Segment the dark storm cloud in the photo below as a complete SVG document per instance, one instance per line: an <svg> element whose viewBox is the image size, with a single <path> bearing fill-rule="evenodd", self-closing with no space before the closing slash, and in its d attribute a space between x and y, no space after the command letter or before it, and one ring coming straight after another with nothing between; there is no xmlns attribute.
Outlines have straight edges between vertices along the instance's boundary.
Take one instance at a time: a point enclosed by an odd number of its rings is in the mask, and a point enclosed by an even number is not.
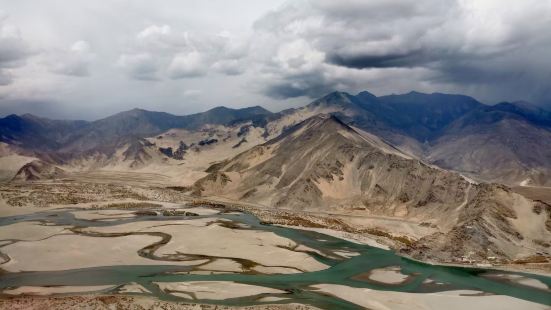
<svg viewBox="0 0 551 310"><path fill-rule="evenodd" d="M32 53L28 45L22 38L17 27L6 22L7 17L2 15L0 11L0 86L10 85L13 81L13 77L9 69L11 69L20 67L24 65L26 60Z"/></svg>
<svg viewBox="0 0 551 310"><path fill-rule="evenodd" d="M368 90L378 95L411 91L464 93L488 103L519 99L551 105L551 57L551 1L531 0L296 0L284 2L280 0L201 1L169 0L162 7L153 2L128 0L102 1L72 0L59 7L58 0L34 1L4 1L2 7L6 14L0 13L0 109L17 110L12 102L21 102L21 107L40 111L26 102L45 103L43 113L63 115L72 114L90 118L136 107L173 112L180 114L197 112L222 104L238 107L261 104L272 110L298 105L335 90L354 92Z"/></svg>
<svg viewBox="0 0 551 310"><path fill-rule="evenodd" d="M423 52L418 51L414 51L409 53L403 54L399 53L395 54L390 53L382 55L346 55L334 54L328 56L328 62L337 65L356 69L373 68L382 68L405 67L414 67L422 65L426 63L430 60Z"/></svg>
<svg viewBox="0 0 551 310"><path fill-rule="evenodd" d="M504 100L511 96L516 99L524 98L539 103L550 102L548 77L551 70L551 58L547 55L551 49L551 1L504 2L500 1L434 1L430 0L410 1L350 1L310 1L294 2L268 14L255 24L256 31L271 34L272 40L281 42L274 50L294 40L302 40L312 51L324 54L324 61L318 64L309 79L323 81L322 85L339 85L345 89L354 89L359 83L335 73L348 69L357 77L365 82L365 89L378 78L366 72L376 70L380 77L384 77L383 70L400 68L419 73L416 80L409 81L410 89L421 89L436 91L447 88L459 93L464 92L492 101ZM279 75L266 82L265 94L276 98L293 97L298 95L317 96L317 85L313 84L314 91L300 86L296 74L280 65Z"/></svg>
<svg viewBox="0 0 551 310"><path fill-rule="evenodd" d="M326 79L317 72L312 72L296 75L295 74L292 78L288 76L284 79L279 81L273 81L270 83L266 84L262 90L267 96L278 99L294 98L304 96L315 98L325 94L328 89L334 89L339 88L337 79Z"/></svg>

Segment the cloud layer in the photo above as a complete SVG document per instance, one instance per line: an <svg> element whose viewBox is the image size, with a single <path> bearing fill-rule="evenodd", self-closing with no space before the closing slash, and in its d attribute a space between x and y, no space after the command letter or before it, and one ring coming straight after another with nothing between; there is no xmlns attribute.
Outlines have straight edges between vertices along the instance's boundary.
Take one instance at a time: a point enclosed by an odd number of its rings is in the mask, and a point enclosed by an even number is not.
<svg viewBox="0 0 551 310"><path fill-rule="evenodd" d="M2 13L0 11L0 86L4 86L13 83L13 78L11 70L25 65L26 59L32 54L29 46L22 38L19 30L15 25L11 24L6 21L7 17Z"/></svg>
<svg viewBox="0 0 551 310"><path fill-rule="evenodd" d="M293 57L288 57L285 64L275 64L274 70L279 70L273 83L265 84L265 91L269 95L281 97L320 94L316 89L339 84L355 88L354 81L359 77L367 89L371 83L390 78L389 83L398 76L392 72L407 75L414 74L408 88L432 90L440 88L461 92L467 92L494 100L526 98L540 102L550 101L546 85L551 66L549 59L542 55L551 50L551 1L477 1L473 0L455 1L430 0L402 1L335 1L323 0L295 2L272 12L257 21L255 25L257 31L270 36L270 41L277 41L278 51L284 53L289 41L300 47L292 51ZM309 66L299 66L307 63L309 58Z"/></svg>
<svg viewBox="0 0 551 310"><path fill-rule="evenodd" d="M469 94L489 103L524 99L540 104L551 104L551 57L551 1L443 0L363 0L235 1L169 1L160 8L153 3L125 0L96 3L80 0L61 4L60 0L46 0L32 5L26 1L1 3L5 12L0 13L0 112L7 113L15 102L52 103L52 115L92 117L101 116L136 106L179 113L197 112L217 105L242 106L257 104L276 110L300 104L334 90L355 92L367 89L379 95L414 90L429 92L437 91Z"/></svg>

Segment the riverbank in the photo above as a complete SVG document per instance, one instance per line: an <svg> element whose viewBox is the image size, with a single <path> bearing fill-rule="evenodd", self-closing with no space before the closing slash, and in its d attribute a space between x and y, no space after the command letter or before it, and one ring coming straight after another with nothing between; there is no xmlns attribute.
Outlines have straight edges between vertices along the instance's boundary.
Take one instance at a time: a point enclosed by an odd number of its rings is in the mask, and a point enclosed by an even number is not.
<svg viewBox="0 0 551 310"><path fill-rule="evenodd" d="M265 305L238 307L218 305L198 304L190 303L161 301L153 297L139 296L107 295L82 295L78 296L47 296L43 297L37 296L24 296L12 297L0 299L0 309L21 310L37 309L64 310L111 310L115 309L120 310L227 310L319 310L319 308L307 305L297 304Z"/></svg>
<svg viewBox="0 0 551 310"><path fill-rule="evenodd" d="M382 235L358 234L343 220L318 214L290 213L286 210L255 210L260 217L256 217L249 207L194 200L182 203L148 200L122 203L119 198L116 203L108 201L59 209L46 208L41 211L0 218L0 239L5 239L0 248L6 259L1 266L6 272L0 275L1 297L10 310L24 304L23 309L72 309L59 301L65 294L76 295L65 301L85 304L92 308L103 309L96 298L88 298L93 294L114 302L112 307L124 309L143 309L140 300L129 300L128 308L119 297L144 297L149 304L157 298L169 303L158 307L169 309L211 309L197 304L189 308L191 303L224 304L219 309L309 309L275 305L271 308L264 308L273 303L307 303L323 309L358 309L366 301L349 298L357 292L370 297L369 302L379 303L374 309L392 309L393 302L386 297L391 295L400 300L413 300L420 306L437 294L439 300L450 298L447 291L477 289L463 297L473 304L487 305L490 299L499 310L499 295L507 296L518 305L548 305L549 279L497 272L475 273L459 268L450 268L416 263L396 255L381 242L400 242ZM451 303L461 304L463 300L452 298ZM281 227L286 220L296 225ZM431 301L430 307L421 309L437 309ZM259 305L252 307L228 307L230 306ZM386 296L381 290L395 293ZM22 300L10 295L21 295Z"/></svg>
<svg viewBox="0 0 551 310"><path fill-rule="evenodd" d="M527 260L501 260L506 263L496 263L496 260L478 260L474 259L450 262L439 258L438 253L433 253L431 260L422 259L412 256L407 253L414 241L429 233L425 224L408 221L402 221L398 218L381 217L377 216L370 217L366 215L361 222L358 217L344 214L302 210L293 212L285 209L275 209L256 204L237 202L217 197L204 198L192 200L191 204L206 205L216 208L224 208L230 210L237 209L244 212L248 212L259 218L267 224L320 232L343 239L380 248L392 250L398 255L412 260L437 266L461 267L474 269L487 268L504 271L533 273L545 276L551 276L551 262L542 262L538 259L533 261Z"/></svg>
<svg viewBox="0 0 551 310"><path fill-rule="evenodd" d="M308 210L297 211L271 208L257 204L233 201L218 197L196 198L188 195L176 188L167 188L144 186L127 186L113 184L62 182L56 183L4 184L0 187L0 214L5 217L70 207L81 209L108 209L127 204L132 211L133 205L148 204L159 204L168 207L181 204L206 205L213 209L229 211L238 210L253 214L267 224L279 225L310 230L315 230L341 238L395 251L399 255L431 264L477 268L481 267L551 275L551 262L541 262L542 256L516 262L510 261L466 259L458 257L456 261L448 261L441 258L438 252L432 251L429 259L408 255L414 241L438 231L434 226L405 219L379 216L360 215L356 213L328 212ZM51 191L52 185L57 191Z"/></svg>

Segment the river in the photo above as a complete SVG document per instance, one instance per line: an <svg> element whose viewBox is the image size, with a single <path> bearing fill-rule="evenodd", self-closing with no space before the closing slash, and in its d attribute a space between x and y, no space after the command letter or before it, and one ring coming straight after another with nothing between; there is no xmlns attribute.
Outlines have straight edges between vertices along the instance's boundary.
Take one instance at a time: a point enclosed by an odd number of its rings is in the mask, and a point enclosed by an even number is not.
<svg viewBox="0 0 551 310"><path fill-rule="evenodd" d="M504 295L551 306L551 291L512 282L494 275L515 275L537 280L551 288L551 277L532 274L508 272L490 269L437 266L414 261L400 256L391 251L352 242L315 232L262 224L253 214L235 213L200 216L229 220L242 226L235 229L252 229L272 232L315 250L320 253L309 253L313 258L331 267L320 271L289 274L186 274L181 272L190 271L194 267L184 266L176 266L169 261L159 261L158 265L135 265L107 266L57 271L29 272L0 272L0 289L24 286L73 286L122 285L132 282L140 284L161 300L182 300L161 290L153 283L166 282L207 281L230 281L284 290L286 294L268 294L267 296L286 298L269 304L295 302L313 305L325 309L359 309L360 307L344 300L323 293L311 288L317 284L337 284L352 287L389 291L420 293L426 293L456 290L474 290L491 294ZM138 221L170 221L190 218L185 216L141 216L105 221L76 219L75 215L76 209L64 209L0 218L0 226L27 221L37 221L49 225L70 225L76 227L94 227L118 225ZM388 284L365 280L360 276L372 270L396 266L400 267L400 272L408 276L407 280L399 284ZM259 295L222 300L197 300L204 303L231 305L251 305L267 303L259 301ZM345 258L329 255L336 252L356 253L360 255ZM39 260L41 253L36 253Z"/></svg>

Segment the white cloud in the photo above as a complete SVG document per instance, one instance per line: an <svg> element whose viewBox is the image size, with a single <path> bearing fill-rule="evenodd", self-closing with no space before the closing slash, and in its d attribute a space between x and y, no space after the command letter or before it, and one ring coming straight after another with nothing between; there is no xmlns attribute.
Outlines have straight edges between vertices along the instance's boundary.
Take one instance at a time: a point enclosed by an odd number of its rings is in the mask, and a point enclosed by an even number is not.
<svg viewBox="0 0 551 310"><path fill-rule="evenodd" d="M183 92L183 96L187 98L195 98L199 97L202 93L202 91L201 90L193 89L188 89Z"/></svg>
<svg viewBox="0 0 551 310"><path fill-rule="evenodd" d="M0 15L0 109L5 98L58 102L67 109L73 109L75 115L91 116L83 111L106 114L139 105L145 108L182 112L196 112L220 104L265 104L273 110L301 103L334 90L357 91L366 89L378 94L414 90L465 93L489 102L522 99L539 102L551 102L549 51L551 47L551 1L545 0L392 0L270 0L210 1L166 0L161 7L155 2L125 0L107 1L73 0L59 6L59 0L3 1L2 6L10 15ZM217 92L203 92L199 101L187 100L184 90L216 88ZM94 104L88 104L93 96Z"/></svg>
<svg viewBox="0 0 551 310"><path fill-rule="evenodd" d="M200 53L194 51L189 53L183 53L175 55L168 67L168 74L170 78L175 79L195 77L201 76L206 73L206 66L205 61L203 57Z"/></svg>
<svg viewBox="0 0 551 310"><path fill-rule="evenodd" d="M228 31L222 31L216 34L192 33L185 31L179 31L168 25L151 25L139 32L127 47L127 52L119 57L119 63L123 62L129 76L138 79L144 79L143 71L147 71L161 79L165 78L176 79L194 78L215 72L225 75L239 75L244 73L247 67L245 60L248 54L248 38L237 38ZM150 57L146 60L143 55L155 55L155 62ZM133 54L137 61L129 60ZM148 70L143 70L145 66Z"/></svg>
<svg viewBox="0 0 551 310"><path fill-rule="evenodd" d="M7 16L4 14L0 14L0 86L4 86L13 83L14 79L11 69L13 69L24 66L27 59L32 53L28 43L24 41L19 30L19 28L14 25L7 22Z"/></svg>
<svg viewBox="0 0 551 310"><path fill-rule="evenodd" d="M171 28L170 26L166 25L159 26L157 25L152 25L142 30L139 34L138 32L137 38L141 40L147 40L151 38L155 38L159 37L168 36L172 33Z"/></svg>
<svg viewBox="0 0 551 310"><path fill-rule="evenodd" d="M210 66L215 71L230 76L243 74L246 69L247 65L245 59L226 59L217 61Z"/></svg>
<svg viewBox="0 0 551 310"><path fill-rule="evenodd" d="M48 61L52 71L57 74L79 77L90 76L90 66L95 56L91 49L90 44L86 41L82 40L78 40L71 45L68 49L51 53L50 58Z"/></svg>
<svg viewBox="0 0 551 310"><path fill-rule="evenodd" d="M76 53L80 54L84 54L89 53L91 49L90 45L87 41L81 40L80 40L73 43L70 48L70 51Z"/></svg>
<svg viewBox="0 0 551 310"><path fill-rule="evenodd" d="M270 12L255 23L255 38L263 38L256 50L267 49L272 50L259 60L263 72L270 71L270 78L266 78L263 89L267 95L283 98L290 96L319 96L323 86L340 85L343 90L357 90L358 81L345 81L335 73L335 66L351 75L356 75L358 70L376 72L383 81L385 72L398 68L411 69L424 73L409 82L409 89L425 89L431 84L433 92L448 89L458 92L473 90L472 95L493 99L519 96L538 101L551 100L549 93L542 85L549 75L551 64L543 54L551 48L551 1L442 0L408 0L398 1L376 0L369 1L353 0L334 1L328 0L304 0L290 2L276 10ZM362 87L372 89L373 79L364 79ZM321 54L326 58L320 62Z"/></svg>
<svg viewBox="0 0 551 310"><path fill-rule="evenodd" d="M159 69L159 65L155 58L149 54L145 53L139 54L122 54L117 61L117 65L120 67L132 78L140 80L158 80L157 73Z"/></svg>

